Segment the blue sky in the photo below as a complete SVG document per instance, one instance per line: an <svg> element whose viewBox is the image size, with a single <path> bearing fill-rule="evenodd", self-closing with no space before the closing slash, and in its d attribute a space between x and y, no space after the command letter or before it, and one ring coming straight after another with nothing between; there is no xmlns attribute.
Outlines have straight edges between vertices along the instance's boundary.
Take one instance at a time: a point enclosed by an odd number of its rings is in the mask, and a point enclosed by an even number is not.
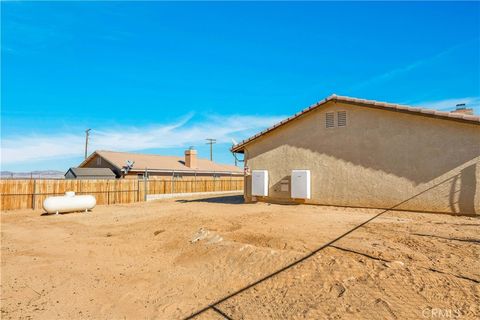
<svg viewBox="0 0 480 320"><path fill-rule="evenodd" d="M202 157L209 157L204 138L216 138L219 142L215 147L215 161L233 163L229 149L232 138L239 141L333 93L371 99L450 110L456 103L465 102L480 114L480 4L476 2L454 3L412 2L394 3L380 2L350 3L308 2L302 3L276 2L212 2L206 3L128 2L1 2L1 94L2 170L23 171L42 169L65 170L80 163L83 158L84 129L92 128L91 149L125 150L181 156L185 148L194 145Z"/></svg>

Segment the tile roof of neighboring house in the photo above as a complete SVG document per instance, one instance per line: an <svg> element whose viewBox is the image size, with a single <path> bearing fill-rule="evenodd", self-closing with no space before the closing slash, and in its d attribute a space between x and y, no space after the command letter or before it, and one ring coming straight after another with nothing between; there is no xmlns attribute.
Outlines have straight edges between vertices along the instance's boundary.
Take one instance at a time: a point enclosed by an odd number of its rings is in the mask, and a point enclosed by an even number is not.
<svg viewBox="0 0 480 320"><path fill-rule="evenodd" d="M145 171L145 169L152 171L165 171L170 172L174 171L193 172L210 172L243 174L243 170L240 168L235 166L216 163L206 159L197 158L197 168L192 168L185 166L184 157L168 156L149 154L145 154L120 152L97 150L88 157L80 166L84 165L87 162L96 154L97 154L114 166L121 170L125 165L127 160L135 161L131 171Z"/></svg>
<svg viewBox="0 0 480 320"><path fill-rule="evenodd" d="M110 177L115 178L116 176L114 172L109 168L73 168L73 167L68 170L71 171L76 177L89 176L95 176Z"/></svg>
<svg viewBox="0 0 480 320"><path fill-rule="evenodd" d="M263 135L303 115L324 105L328 102L333 101L348 103L363 107L376 108L384 110L408 113L415 115L433 117L449 120L465 122L480 125L480 116L462 114L458 113L438 111L431 109L402 105L371 100L362 99L344 96L339 96L334 94L293 115L249 138L242 141L231 148L232 152L242 151L244 146Z"/></svg>

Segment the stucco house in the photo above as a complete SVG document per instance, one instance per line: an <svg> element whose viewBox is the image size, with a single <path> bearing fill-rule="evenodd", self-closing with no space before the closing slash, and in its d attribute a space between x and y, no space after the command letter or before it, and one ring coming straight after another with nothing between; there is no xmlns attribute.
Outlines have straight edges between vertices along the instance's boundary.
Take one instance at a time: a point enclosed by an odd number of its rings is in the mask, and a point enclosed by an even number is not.
<svg viewBox="0 0 480 320"><path fill-rule="evenodd" d="M305 203L329 205L437 212L457 214L480 214L480 117L469 114L468 110L462 109L457 112L445 112L368 100L333 95L232 147L231 151L244 154L246 172L244 196L246 201L268 201L286 203Z"/></svg>
<svg viewBox="0 0 480 320"><path fill-rule="evenodd" d="M205 178L237 177L243 175L243 169L236 166L216 163L207 159L197 158L197 150L185 150L185 157L168 156L152 154L148 154L108 151L98 150L93 153L79 165L79 168L108 168L115 173L117 178L142 179L145 174L151 179L171 178L180 179L188 177ZM126 165L128 161L130 166Z"/></svg>

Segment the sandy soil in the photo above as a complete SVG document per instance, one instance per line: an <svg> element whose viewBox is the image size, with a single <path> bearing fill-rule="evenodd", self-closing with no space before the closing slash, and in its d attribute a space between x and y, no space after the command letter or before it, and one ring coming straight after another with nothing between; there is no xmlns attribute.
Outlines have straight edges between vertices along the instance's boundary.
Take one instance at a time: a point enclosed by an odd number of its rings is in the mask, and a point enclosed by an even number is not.
<svg viewBox="0 0 480 320"><path fill-rule="evenodd" d="M258 204L243 204L240 197L230 196L217 198L173 200L125 205L99 206L92 212L42 216L40 211L32 210L1 212L1 319L168 319L183 318L289 264L381 212L377 210L346 209L329 207ZM480 315L480 219L421 213L387 212L301 263L217 305L217 309L234 319L403 319L434 318L441 313L464 319L474 319ZM223 319L218 312L210 309L196 318L201 319Z"/></svg>

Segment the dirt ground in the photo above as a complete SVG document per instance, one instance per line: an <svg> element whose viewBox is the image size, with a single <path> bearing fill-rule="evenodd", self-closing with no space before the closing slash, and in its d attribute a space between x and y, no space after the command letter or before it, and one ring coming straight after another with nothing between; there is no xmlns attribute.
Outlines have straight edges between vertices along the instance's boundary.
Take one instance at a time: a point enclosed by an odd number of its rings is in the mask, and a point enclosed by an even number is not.
<svg viewBox="0 0 480 320"><path fill-rule="evenodd" d="M75 213L59 215L41 215L42 211L20 210L1 212L1 319L181 319L288 265L347 232L382 211L299 205L243 204L240 196L224 196L215 198L177 199L124 205L98 206L90 213ZM421 319L450 318L473 319L480 317L480 222L478 218L406 212L387 212L301 262L199 314L195 319L223 319L222 313L232 319Z"/></svg>

